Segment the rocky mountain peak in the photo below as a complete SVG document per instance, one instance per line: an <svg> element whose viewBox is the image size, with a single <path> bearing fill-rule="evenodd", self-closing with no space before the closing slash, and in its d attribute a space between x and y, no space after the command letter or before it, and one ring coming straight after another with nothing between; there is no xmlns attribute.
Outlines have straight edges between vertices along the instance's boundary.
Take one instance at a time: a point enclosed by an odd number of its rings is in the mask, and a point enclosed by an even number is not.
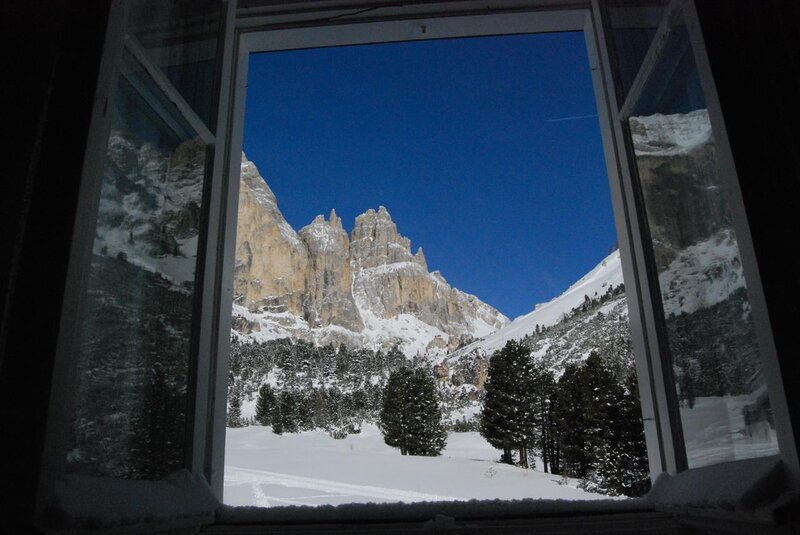
<svg viewBox="0 0 800 535"><path fill-rule="evenodd" d="M252 310L267 310L273 312L287 312L298 315L304 315L304 287L309 264L308 251L295 231L285 220L278 207L276 197L259 173L255 165L242 154L237 231L236 260L234 283L235 303Z"/></svg>
<svg viewBox="0 0 800 535"><path fill-rule="evenodd" d="M384 206L380 206L377 211L370 209L356 217L355 223L351 238L351 257L360 267L365 269L403 262L413 262L414 258L411 253L411 243L409 239L399 234L397 227L388 211Z"/></svg>
<svg viewBox="0 0 800 535"><path fill-rule="evenodd" d="M349 239L341 224L336 225L334 221L328 220L322 215L317 215L311 223L300 230L298 234L303 241L312 253L323 251L329 252L336 249L345 254L345 259L349 254Z"/></svg>
<svg viewBox="0 0 800 535"><path fill-rule="evenodd" d="M271 212L273 216L280 213L275 195L261 176L255 165L250 161L248 161L243 153L241 167L241 182L248 187L246 190L241 188L239 190L253 196L255 201L265 209Z"/></svg>
<svg viewBox="0 0 800 535"><path fill-rule="evenodd" d="M426 259L424 255L422 247L419 247L416 254L414 256L415 261L426 271L428 270Z"/></svg>
<svg viewBox="0 0 800 535"><path fill-rule="evenodd" d="M324 225L329 227L335 230L344 230L343 227L341 218L337 216L335 209L332 209L327 220L323 214L318 214L312 221L306 228L313 225Z"/></svg>
<svg viewBox="0 0 800 535"><path fill-rule="evenodd" d="M361 331L364 326L352 296L351 287L350 248L349 238L342 226L340 218L332 211L327 222L323 215L317 215L313 222L302 229L299 234L309 252L310 268L307 274L306 294L309 298L306 307L306 319L311 326L337 325L355 332Z"/></svg>
<svg viewBox="0 0 800 535"><path fill-rule="evenodd" d="M335 209L332 209L330 213L329 218L330 225L334 228L343 230L342 221L337 215Z"/></svg>
<svg viewBox="0 0 800 535"><path fill-rule="evenodd" d="M349 237L334 209L327 219L321 214L296 233L283 218L274 195L253 164L243 157L237 237L236 304L245 307L238 325L246 332L260 331L266 339L290 336L311 339L318 343L344 342L352 346L366 345L384 349L400 343L410 356L420 351L443 351L454 348L462 338L483 336L506 324L509 320L496 310L474 297L449 286L442 277L430 273L421 247L412 255L410 240L400 234L386 206L370 209L356 217L352 233ZM434 339L439 341L428 347Z"/></svg>

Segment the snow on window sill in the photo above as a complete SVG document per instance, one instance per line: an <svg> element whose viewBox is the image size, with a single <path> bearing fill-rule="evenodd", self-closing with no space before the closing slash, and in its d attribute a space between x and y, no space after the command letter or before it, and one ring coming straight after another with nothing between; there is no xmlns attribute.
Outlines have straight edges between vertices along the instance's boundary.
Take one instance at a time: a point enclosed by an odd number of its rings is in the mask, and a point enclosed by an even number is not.
<svg viewBox="0 0 800 535"><path fill-rule="evenodd" d="M402 522L417 521L424 522L443 517L457 518L461 520L489 518L517 518L535 516L543 516L646 512L653 510L653 505L645 498L620 500L494 500L478 500L455 502L437 502L362 504L349 504L334 506L293 506L269 508L221 506L217 512L216 524L266 524L351 522L355 523L372 522Z"/></svg>

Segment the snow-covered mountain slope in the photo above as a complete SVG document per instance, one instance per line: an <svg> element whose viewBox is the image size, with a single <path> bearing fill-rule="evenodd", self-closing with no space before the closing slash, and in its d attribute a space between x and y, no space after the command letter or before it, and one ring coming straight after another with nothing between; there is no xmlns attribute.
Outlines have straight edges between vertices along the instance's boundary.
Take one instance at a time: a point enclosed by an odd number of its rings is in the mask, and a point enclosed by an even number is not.
<svg viewBox="0 0 800 535"><path fill-rule="evenodd" d="M440 357L447 353L446 341L450 336L441 330L424 322L410 314L399 314L390 318L379 318L367 310L362 312L364 327L362 331L357 332L335 325L313 327L303 318L287 312L251 312L243 306L233 304L233 324L232 336L241 341L265 342L287 338L295 339L300 338L320 346L344 344L351 348L363 348L373 350L387 349L397 345L406 356L425 355Z"/></svg>
<svg viewBox="0 0 800 535"><path fill-rule="evenodd" d="M98 209L91 260L85 283L81 317L76 334L79 344L74 348L81 380L75 386L75 415L66 423L70 428L67 461L72 474L90 474L113 478L158 478L181 467L186 418L187 391L192 334L193 289L200 227L206 148L200 140L175 141L116 130L110 132Z"/></svg>
<svg viewBox="0 0 800 535"><path fill-rule="evenodd" d="M631 134L635 151L638 156L645 155L666 157L686 154L695 149L712 141L712 132L707 110L701 109L683 114L655 114L648 116L635 116L630 118Z"/></svg>
<svg viewBox="0 0 800 535"><path fill-rule="evenodd" d="M452 353L446 359L451 376L462 368L475 370L482 367L475 360L486 360L510 340L527 340L534 354L544 359L558 373L564 364L577 358L585 358L593 349L601 352L609 348L616 348L608 355L619 367L630 354L627 327L628 316L619 253L617 249L593 269L559 296L546 303L537 305L533 311L517 318L505 327ZM729 301L746 287L735 241L730 231L722 231L706 239L682 250L659 276L665 311L668 316L697 313ZM468 382L473 382L479 377L475 374ZM740 307L742 315L748 311Z"/></svg>
<svg viewBox="0 0 800 535"><path fill-rule="evenodd" d="M115 131L110 134L108 150L108 164L101 191L93 254L98 256L122 259L152 273L157 273L179 288L190 289L194 281L205 161L205 146L199 141L185 141L171 153L150 143L138 141L132 136Z"/></svg>
<svg viewBox="0 0 800 535"><path fill-rule="evenodd" d="M263 381L271 382L278 391L297 389L305 395L324 384L348 397L365 388L369 396L372 387L382 387L392 369L398 365L397 359L385 352L386 342L402 340L400 347L407 356L399 355L406 365L421 366L431 371L438 381L444 419L450 424L474 425L480 406L491 354L511 339L521 340L530 349L531 353L559 376L567 364L585 360L593 351L605 357L612 370L621 378L629 372L632 361L627 309L618 255L616 251L569 288L560 296L504 328L452 352L448 351L445 342L447 334L409 314L400 314L386 320L362 309L365 328L360 334L335 326L314 327L289 313L254 313L237 305L235 318L261 323L261 330L246 337L237 336L242 343L234 344L231 367L234 379L232 390L238 392L245 406L252 405L255 394ZM346 351L322 347L331 342L333 335L350 337ZM294 331L306 332L304 339L314 345L288 342L279 338L291 338ZM294 371L292 362L304 362L300 371ZM366 348L375 352L371 355L353 348ZM376 415L366 411L360 416L369 419ZM288 350L292 357L280 357ZM248 345L248 341L265 342Z"/></svg>
<svg viewBox="0 0 800 535"><path fill-rule="evenodd" d="M459 353L467 353L477 349L487 354L502 348L510 340L518 340L535 332L536 326L547 327L557 324L570 311L584 302L586 297L596 298L606 293L609 287L616 287L623 283L622 273L619 254L619 250L615 250L588 273L557 297L546 303L537 305L533 311L517 318L507 325L484 338L473 343L460 350Z"/></svg>
<svg viewBox="0 0 800 535"><path fill-rule="evenodd" d="M745 282L737 243L731 230L724 230L703 241L682 250L659 276L664 309L667 316L684 313L688 314L712 307L729 299L738 290L745 288Z"/></svg>
<svg viewBox="0 0 800 535"><path fill-rule="evenodd" d="M517 340L529 348L531 356L550 369L559 377L567 365L585 360L592 352L602 356L620 381L629 373L633 362L632 348L628 323L628 311L622 276L619 252L614 251L593 269L553 300L536 306L531 313L521 316L505 327L448 355L434 369L444 387L441 391L450 394L445 405L451 422L462 419L473 424L475 415L479 413L483 387L488 375L489 361L494 352L503 348L508 341Z"/></svg>

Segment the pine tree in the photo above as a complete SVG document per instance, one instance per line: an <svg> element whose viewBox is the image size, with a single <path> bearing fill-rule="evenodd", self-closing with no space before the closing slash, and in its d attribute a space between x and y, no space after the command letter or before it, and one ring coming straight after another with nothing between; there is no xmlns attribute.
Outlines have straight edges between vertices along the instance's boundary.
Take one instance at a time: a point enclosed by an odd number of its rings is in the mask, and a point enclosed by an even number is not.
<svg viewBox="0 0 800 535"><path fill-rule="evenodd" d="M259 390L256 405L256 409L255 420L261 425L266 426L272 424L277 408L278 403L277 398L273 389L268 383L264 383Z"/></svg>
<svg viewBox="0 0 800 535"><path fill-rule="evenodd" d="M508 464L513 462L511 451L513 446L512 438L513 430L512 423L514 416L513 409L515 405L511 397L512 370L509 369L507 360L503 351L497 351L490 358L486 381L484 385L484 398L480 421L480 434L494 447L503 451L502 462Z"/></svg>
<svg viewBox="0 0 800 535"><path fill-rule="evenodd" d="M517 370L515 387L516 391L517 407L516 416L518 420L514 437L519 451L519 465L524 468L528 468L528 450L535 448L540 424L538 398L542 391L542 376L544 372L544 368L539 366L530 358L530 351L526 346L520 345L512 355L512 359L510 363L511 368Z"/></svg>
<svg viewBox="0 0 800 535"><path fill-rule="evenodd" d="M534 446L536 431L536 409L537 369L530 357L530 351L517 341L511 340L500 350L495 352L490 359L481 418L480 434L493 446L503 450L502 462L510 464L513 462L511 451L518 448L520 455L520 464L527 467L527 449Z"/></svg>
<svg viewBox="0 0 800 535"><path fill-rule="evenodd" d="M281 413L281 406L279 401L274 411L272 421L272 432L278 435L282 435L284 431L283 420Z"/></svg>
<svg viewBox="0 0 800 535"><path fill-rule="evenodd" d="M227 421L227 426L233 428L242 427L241 408L242 399L241 398L241 391L238 384L231 389L232 391L229 397L229 405Z"/></svg>
<svg viewBox="0 0 800 535"><path fill-rule="evenodd" d="M555 380L553 372L545 367L543 363L536 361L535 366L536 380L534 386L534 413L535 437L534 448L539 454L541 458L544 472L558 473L558 455L556 451L555 440L553 431L552 408L552 399L555 389Z"/></svg>
<svg viewBox="0 0 800 535"><path fill-rule="evenodd" d="M299 425L298 404L295 396L291 391L283 390L278 397L278 412L277 419L273 424L273 431L279 434L284 432L289 433L297 433L299 430ZM280 430L280 432L274 430L276 425Z"/></svg>
<svg viewBox="0 0 800 535"><path fill-rule="evenodd" d="M408 394L411 372L408 368L402 368L390 374L383 395L384 401L379 418L379 426L384 436L384 442L391 447L399 447L402 455L408 455L408 422L410 415L407 406Z"/></svg>
<svg viewBox="0 0 800 535"><path fill-rule="evenodd" d="M626 378L625 387L616 403L618 417L609 422L608 434L599 452L596 480L600 489L611 494L623 494L627 496L643 496L650 488L650 477L636 374L632 369Z"/></svg>
<svg viewBox="0 0 800 535"><path fill-rule="evenodd" d="M314 412L313 399L310 391L312 391L312 387L308 386L305 390L308 394L303 394L299 392L295 392L293 395L296 409L296 419L298 431L307 431L314 428Z"/></svg>
<svg viewBox="0 0 800 535"><path fill-rule="evenodd" d="M587 437L589 425L586 420L584 385L584 377L581 364L572 363L567 365L557 385L553 398L553 406L552 415L555 426L557 444L561 453L561 468L567 474L583 478L588 470L588 452Z"/></svg>
<svg viewBox="0 0 800 535"><path fill-rule="evenodd" d="M170 372L175 373L160 362L155 362L145 375L141 384L143 396L142 403L136 405L132 415L135 425L131 427L137 431L130 434L128 439L131 445L130 465L127 471L138 476L159 477L164 467L172 467L179 463L184 428L176 424L174 415L180 415L185 408L185 402L180 389L170 377Z"/></svg>
<svg viewBox="0 0 800 535"><path fill-rule="evenodd" d="M543 456L547 456L547 461L549 465L550 473L557 474L561 474L561 453L557 438L558 436L558 430L553 410L554 405L553 400L555 394L556 386L555 380L553 380L552 388L550 393L542 426L542 432ZM547 465L545 465L545 471L547 471Z"/></svg>
<svg viewBox="0 0 800 535"><path fill-rule="evenodd" d="M623 452L627 452L629 462L623 465L628 469L621 487L621 493L630 496L642 496L648 493L651 487L650 469L642 415L641 404L635 372L631 372L627 384L628 388L623 406L623 422L629 422L624 434L625 440L621 448Z"/></svg>
<svg viewBox="0 0 800 535"><path fill-rule="evenodd" d="M411 395L409 402L412 417L408 427L410 438L409 455L438 456L445 447L447 435L441 420L442 415L434 378L422 368L418 368L413 371L409 390Z"/></svg>
<svg viewBox="0 0 800 535"><path fill-rule="evenodd" d="M432 456L439 455L446 443L446 433L441 421L441 412L433 378L422 369L411 370L407 368L402 368L391 373L383 394L383 405L380 415L379 426L384 435L384 440L387 445L399 448L402 455L417 455Z"/></svg>
<svg viewBox="0 0 800 535"><path fill-rule="evenodd" d="M397 345L395 345L387 351L387 352L384 356L386 364L384 365L388 368L390 372L396 370L400 368L405 365L406 360L405 356Z"/></svg>
<svg viewBox="0 0 800 535"><path fill-rule="evenodd" d="M610 433L610 428L620 420L618 405L624 391L603 359L594 351L583 364L571 364L567 366L557 386L553 401L553 415L556 425L557 439L562 458L562 467L566 473L575 477L586 478L596 469L600 452Z"/></svg>

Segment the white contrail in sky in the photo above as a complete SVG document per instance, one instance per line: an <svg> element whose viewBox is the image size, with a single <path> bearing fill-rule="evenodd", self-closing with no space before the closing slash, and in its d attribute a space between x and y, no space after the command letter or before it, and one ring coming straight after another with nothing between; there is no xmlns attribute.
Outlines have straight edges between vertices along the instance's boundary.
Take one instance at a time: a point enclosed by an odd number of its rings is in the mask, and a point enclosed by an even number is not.
<svg viewBox="0 0 800 535"><path fill-rule="evenodd" d="M577 120L597 117L597 114L591 114L589 115L585 115L571 116L551 119L547 119L543 122L559 122L573 120Z"/></svg>

